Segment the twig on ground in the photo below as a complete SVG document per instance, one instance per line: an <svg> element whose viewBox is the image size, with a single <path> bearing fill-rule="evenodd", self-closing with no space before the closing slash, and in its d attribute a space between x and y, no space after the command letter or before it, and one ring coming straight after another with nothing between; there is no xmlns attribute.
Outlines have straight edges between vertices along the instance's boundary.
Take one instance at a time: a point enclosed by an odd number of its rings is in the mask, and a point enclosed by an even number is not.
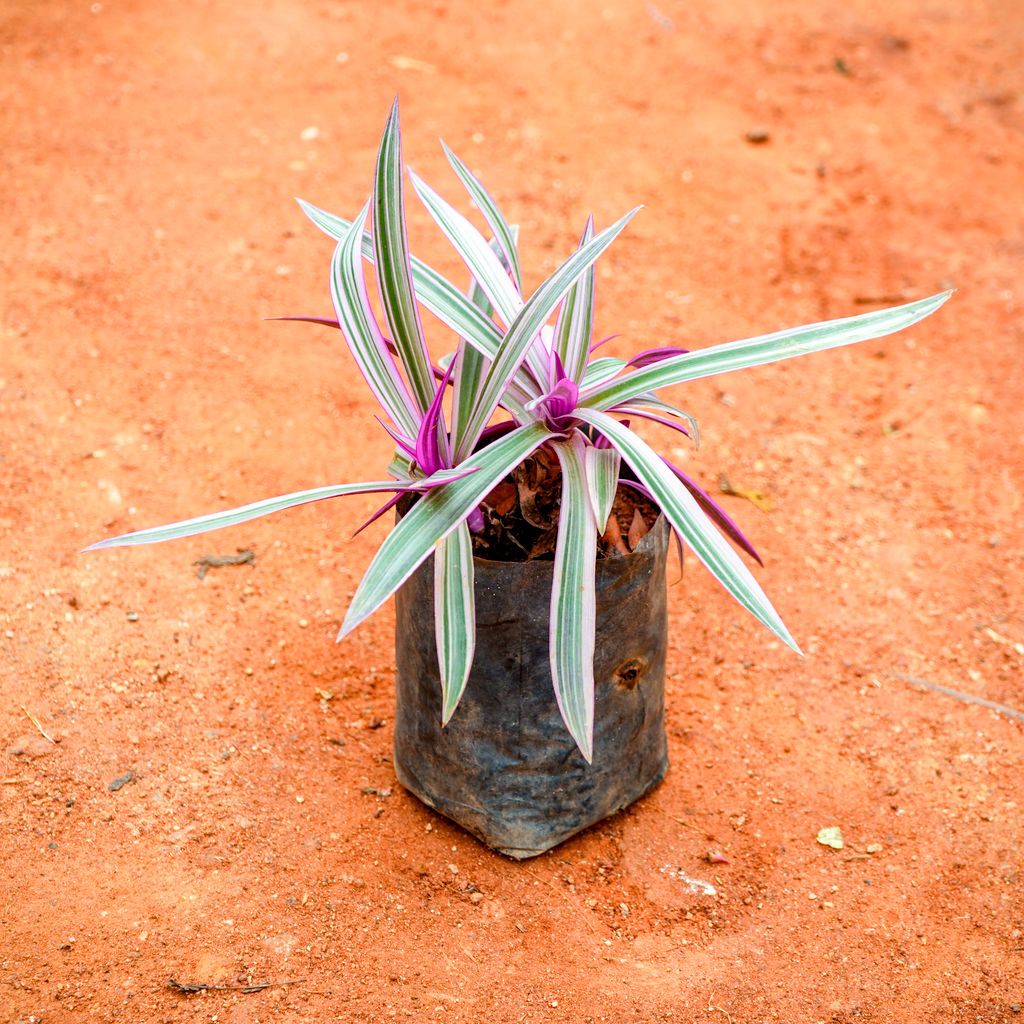
<svg viewBox="0 0 1024 1024"><path fill-rule="evenodd" d="M240 549L236 555L226 555L222 556L210 555L204 555L193 563L197 567L197 576L202 581L211 568L249 564L255 564L255 552L250 549Z"/></svg>
<svg viewBox="0 0 1024 1024"><path fill-rule="evenodd" d="M257 993L273 987L294 985L304 983L306 979L298 979L243 985L232 985L200 983L182 983L170 977L167 983L170 988L182 994L195 994L207 991L235 991L247 994Z"/></svg>
<svg viewBox="0 0 1024 1024"><path fill-rule="evenodd" d="M683 826L688 827L697 831L702 831L702 829L696 824L677 817L661 808L657 808L659 812L669 819Z"/></svg>
<svg viewBox="0 0 1024 1024"><path fill-rule="evenodd" d="M887 677L918 685L922 687L965 702L988 708L1004 715L1024 721L1024 712L1008 706L974 695L970 694L916 677L899 673L887 673Z"/></svg>
<svg viewBox="0 0 1024 1024"><path fill-rule="evenodd" d="M713 1005L714 993L710 993L707 1008L707 1013L716 1012L722 1012L730 1024L732 1024L732 1019L730 1014L724 1008Z"/></svg>
<svg viewBox="0 0 1024 1024"><path fill-rule="evenodd" d="M32 723L43 737L50 742L56 745L57 741L45 731L38 719L23 705L21 705L21 709L26 716Z"/></svg>

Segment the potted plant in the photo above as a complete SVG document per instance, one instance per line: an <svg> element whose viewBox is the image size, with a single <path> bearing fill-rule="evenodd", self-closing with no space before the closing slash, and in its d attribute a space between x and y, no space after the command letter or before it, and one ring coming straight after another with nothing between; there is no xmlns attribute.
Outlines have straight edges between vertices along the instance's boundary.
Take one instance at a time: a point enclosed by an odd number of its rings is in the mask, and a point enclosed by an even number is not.
<svg viewBox="0 0 1024 1024"><path fill-rule="evenodd" d="M370 200L351 222L302 202L311 221L336 241L330 281L335 317L299 317L339 328L383 413L382 425L396 444L386 479L317 488L99 542L91 548L158 542L240 523L279 510L350 493L390 492L378 515L397 505L395 525L374 557L351 602L338 639L346 635L397 592L395 768L404 785L495 847L514 856L531 856L626 805L659 781L667 766L663 713L665 630L664 563L671 530L745 608L794 650L798 647L735 548L757 553L711 497L629 427L632 420L648 420L697 440L696 423L656 393L670 385L878 337L910 326L940 307L950 293L863 315L790 329L697 351L657 347L626 360L598 354L592 338L595 263L638 210L600 231L588 220L577 249L529 297L523 294L517 235L484 187L446 146L446 156L488 225L490 240L411 171L411 186L468 268L472 283L467 294L410 253L405 223L405 181L397 100L383 133ZM458 337L454 351L434 363L419 318L422 305ZM374 313L368 275L375 287L384 323Z"/></svg>

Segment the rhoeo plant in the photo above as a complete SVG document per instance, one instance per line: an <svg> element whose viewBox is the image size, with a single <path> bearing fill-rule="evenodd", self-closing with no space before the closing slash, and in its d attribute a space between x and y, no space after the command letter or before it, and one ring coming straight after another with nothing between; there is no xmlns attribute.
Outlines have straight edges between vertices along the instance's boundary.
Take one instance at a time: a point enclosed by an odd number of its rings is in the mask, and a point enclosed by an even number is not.
<svg viewBox="0 0 1024 1024"><path fill-rule="evenodd" d="M337 241L331 267L331 292L337 317L318 320L339 328L386 418L381 421L397 446L387 479L317 488L101 542L93 547L150 543L232 525L278 510L345 494L384 491L416 498L377 551L348 609L340 636L347 634L385 602L429 556L434 555L435 622L444 722L453 714L466 684L474 653L473 534L482 527L481 503L514 470L543 448L557 459L561 482L551 601L550 663L554 689L564 721L586 759L591 760L594 713L594 578L598 536L603 532L621 476L659 508L677 535L745 608L791 647L797 645L732 544L754 551L712 499L629 427L631 421L647 419L697 437L693 419L656 395L661 388L889 334L913 324L941 306L948 293L877 312L797 328L690 352L674 348L651 349L627 361L593 354L594 264L638 210L599 232L588 221L577 249L531 295L524 295L516 233L471 171L446 147L447 157L490 229L490 240L411 171L412 188L469 269L472 282L468 295L409 253L404 213L405 183L396 103L382 138L371 199L351 222L302 203L312 222ZM420 305L453 330L458 339L454 352L434 365L420 320ZM383 322L374 314L369 277L376 290Z"/></svg>

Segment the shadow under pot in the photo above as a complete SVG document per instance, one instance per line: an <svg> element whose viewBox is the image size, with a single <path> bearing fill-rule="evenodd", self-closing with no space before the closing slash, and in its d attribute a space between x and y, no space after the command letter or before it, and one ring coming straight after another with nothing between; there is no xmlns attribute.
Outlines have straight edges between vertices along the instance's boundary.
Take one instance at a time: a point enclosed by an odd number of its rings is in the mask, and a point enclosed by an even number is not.
<svg viewBox="0 0 1024 1024"><path fill-rule="evenodd" d="M432 557L426 561L396 594L396 701L394 764L398 780L410 792L497 851L519 860L538 855L634 802L662 780L668 767L664 714L664 687L667 627L666 570L669 529L663 516L630 554L598 558L596 569L595 721L593 762L588 765L563 723L555 698L549 660L549 614L553 561L500 562L474 558L477 633L474 665L459 705L446 727L441 725L441 691L434 630Z"/></svg>

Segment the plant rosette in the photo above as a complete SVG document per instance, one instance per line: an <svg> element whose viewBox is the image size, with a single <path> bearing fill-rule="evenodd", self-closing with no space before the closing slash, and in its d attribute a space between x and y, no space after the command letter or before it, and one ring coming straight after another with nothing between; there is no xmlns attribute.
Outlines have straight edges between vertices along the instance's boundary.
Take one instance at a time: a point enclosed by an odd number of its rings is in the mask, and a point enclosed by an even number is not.
<svg viewBox="0 0 1024 1024"><path fill-rule="evenodd" d="M378 516L409 494L411 504L384 540L360 582L340 629L340 640L379 608L433 555L433 613L442 723L450 722L467 687L475 651L474 547L487 525L488 498L515 473L538 458L558 477L548 648L551 684L561 719L586 763L594 757L595 689L594 670L597 550L621 482L660 511L673 532L742 606L795 651L798 646L736 549L759 561L752 546L712 498L629 426L632 421L647 420L699 442L693 418L657 395L660 390L687 382L880 337L909 327L941 307L949 291L891 308L771 333L694 351L671 347L648 349L627 360L597 353L593 340L595 263L638 212L638 207L599 232L589 219L576 249L531 295L524 296L517 232L467 166L445 146L446 157L488 226L489 238L409 169L412 189L467 267L471 282L467 293L410 253L405 220L406 179L396 101L383 132L370 200L351 221L299 201L311 221L336 242L329 279L335 317L294 317L339 328L364 379L383 410L382 425L396 444L386 479L319 487L101 541L85 550L170 540L237 524L287 508L348 494L382 492L392 494ZM454 351L435 363L429 354L419 307L432 313L458 337ZM379 323L370 299L373 286L383 317Z"/></svg>

